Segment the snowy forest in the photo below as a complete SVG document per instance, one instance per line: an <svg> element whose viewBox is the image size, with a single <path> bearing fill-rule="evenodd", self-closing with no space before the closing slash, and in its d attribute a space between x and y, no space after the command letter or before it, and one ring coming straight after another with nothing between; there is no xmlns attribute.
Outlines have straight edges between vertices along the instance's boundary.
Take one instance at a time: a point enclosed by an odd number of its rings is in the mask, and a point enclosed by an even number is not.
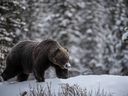
<svg viewBox="0 0 128 96"><path fill-rule="evenodd" d="M97 75L102 74L126 75L128 75L128 48L122 48L122 35L124 32L124 28L128 26L128 0L0 0L0 75L5 68L5 63L6 57L11 48L18 42L24 40L35 40L39 41L47 39L52 39L56 40L69 49L70 53L70 61L74 69L70 74L74 76L82 74L84 75L97 74Z"/></svg>

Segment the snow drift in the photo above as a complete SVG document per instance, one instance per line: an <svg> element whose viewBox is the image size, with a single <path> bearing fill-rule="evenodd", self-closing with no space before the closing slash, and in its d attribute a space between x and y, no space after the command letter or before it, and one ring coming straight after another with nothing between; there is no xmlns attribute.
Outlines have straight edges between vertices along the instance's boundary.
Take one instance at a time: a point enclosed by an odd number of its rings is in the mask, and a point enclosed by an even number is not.
<svg viewBox="0 0 128 96"><path fill-rule="evenodd" d="M46 79L46 81L44 82L38 83L34 80L22 82L1 82L0 85L0 96L19 96L19 94L25 91L33 90L33 89L37 87L37 85L39 85L43 87L46 87L49 82L51 84L51 88L53 92L57 93L59 90L61 84L67 84L67 83L72 86L72 85L76 84L82 88L86 88L88 93L91 92L94 94L100 89L100 90L104 90L104 92L112 94L112 96L128 96L128 77L126 76L121 76L105 75L90 75L86 76L80 75L81 76L74 77L67 79L57 79L59 78L51 79Z"/></svg>

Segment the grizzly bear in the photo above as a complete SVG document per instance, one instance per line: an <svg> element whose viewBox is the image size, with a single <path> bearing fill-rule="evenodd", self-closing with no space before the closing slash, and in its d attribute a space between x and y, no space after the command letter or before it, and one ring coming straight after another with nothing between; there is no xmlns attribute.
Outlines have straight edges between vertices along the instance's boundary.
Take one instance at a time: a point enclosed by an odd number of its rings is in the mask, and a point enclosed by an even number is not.
<svg viewBox="0 0 128 96"><path fill-rule="evenodd" d="M38 82L44 82L44 76L46 69L47 69L51 66L53 66L55 69L57 77L62 78L68 78L68 68L72 67L71 66L69 62L69 54L68 50L61 46L57 41L51 40L45 40L40 42L28 41L23 41L17 44L13 47L11 51L8 55L6 61L6 68L2 74L1 75L4 81L5 81L13 77L17 76L17 81L19 81L19 82L27 80L29 73L33 73L35 77Z"/></svg>

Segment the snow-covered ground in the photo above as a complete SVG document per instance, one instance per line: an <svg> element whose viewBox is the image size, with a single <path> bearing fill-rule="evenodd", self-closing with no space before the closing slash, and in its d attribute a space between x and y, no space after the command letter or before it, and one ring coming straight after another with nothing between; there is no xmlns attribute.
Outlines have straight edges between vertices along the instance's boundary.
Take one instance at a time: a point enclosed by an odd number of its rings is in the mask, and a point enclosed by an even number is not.
<svg viewBox="0 0 128 96"><path fill-rule="evenodd" d="M17 82L13 83L7 82L1 82L0 85L0 96L18 96L20 92L21 94L22 92L30 90L30 88L33 88L37 86L35 85L47 86L47 83L51 83L52 90L56 92L59 91L60 85L63 84L68 83L70 85L78 84L81 88L86 88L88 93L89 92L92 91L93 93L97 92L95 91L99 89L102 91L103 90L108 93L111 93L112 95L113 96L128 96L128 77L126 76L121 76L105 75L89 75L85 76L81 75L80 76L74 77L67 79L57 79L59 78L51 79L46 79L46 81L41 83L38 83L34 80L22 82Z"/></svg>

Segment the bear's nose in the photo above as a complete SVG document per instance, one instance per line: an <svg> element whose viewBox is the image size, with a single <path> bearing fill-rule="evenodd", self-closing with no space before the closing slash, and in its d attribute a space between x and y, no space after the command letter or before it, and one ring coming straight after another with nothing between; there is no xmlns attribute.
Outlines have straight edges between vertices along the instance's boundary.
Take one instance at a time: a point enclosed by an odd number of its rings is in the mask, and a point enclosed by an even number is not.
<svg viewBox="0 0 128 96"><path fill-rule="evenodd" d="M64 66L65 69L67 69L71 68L71 64L70 63L66 63Z"/></svg>

